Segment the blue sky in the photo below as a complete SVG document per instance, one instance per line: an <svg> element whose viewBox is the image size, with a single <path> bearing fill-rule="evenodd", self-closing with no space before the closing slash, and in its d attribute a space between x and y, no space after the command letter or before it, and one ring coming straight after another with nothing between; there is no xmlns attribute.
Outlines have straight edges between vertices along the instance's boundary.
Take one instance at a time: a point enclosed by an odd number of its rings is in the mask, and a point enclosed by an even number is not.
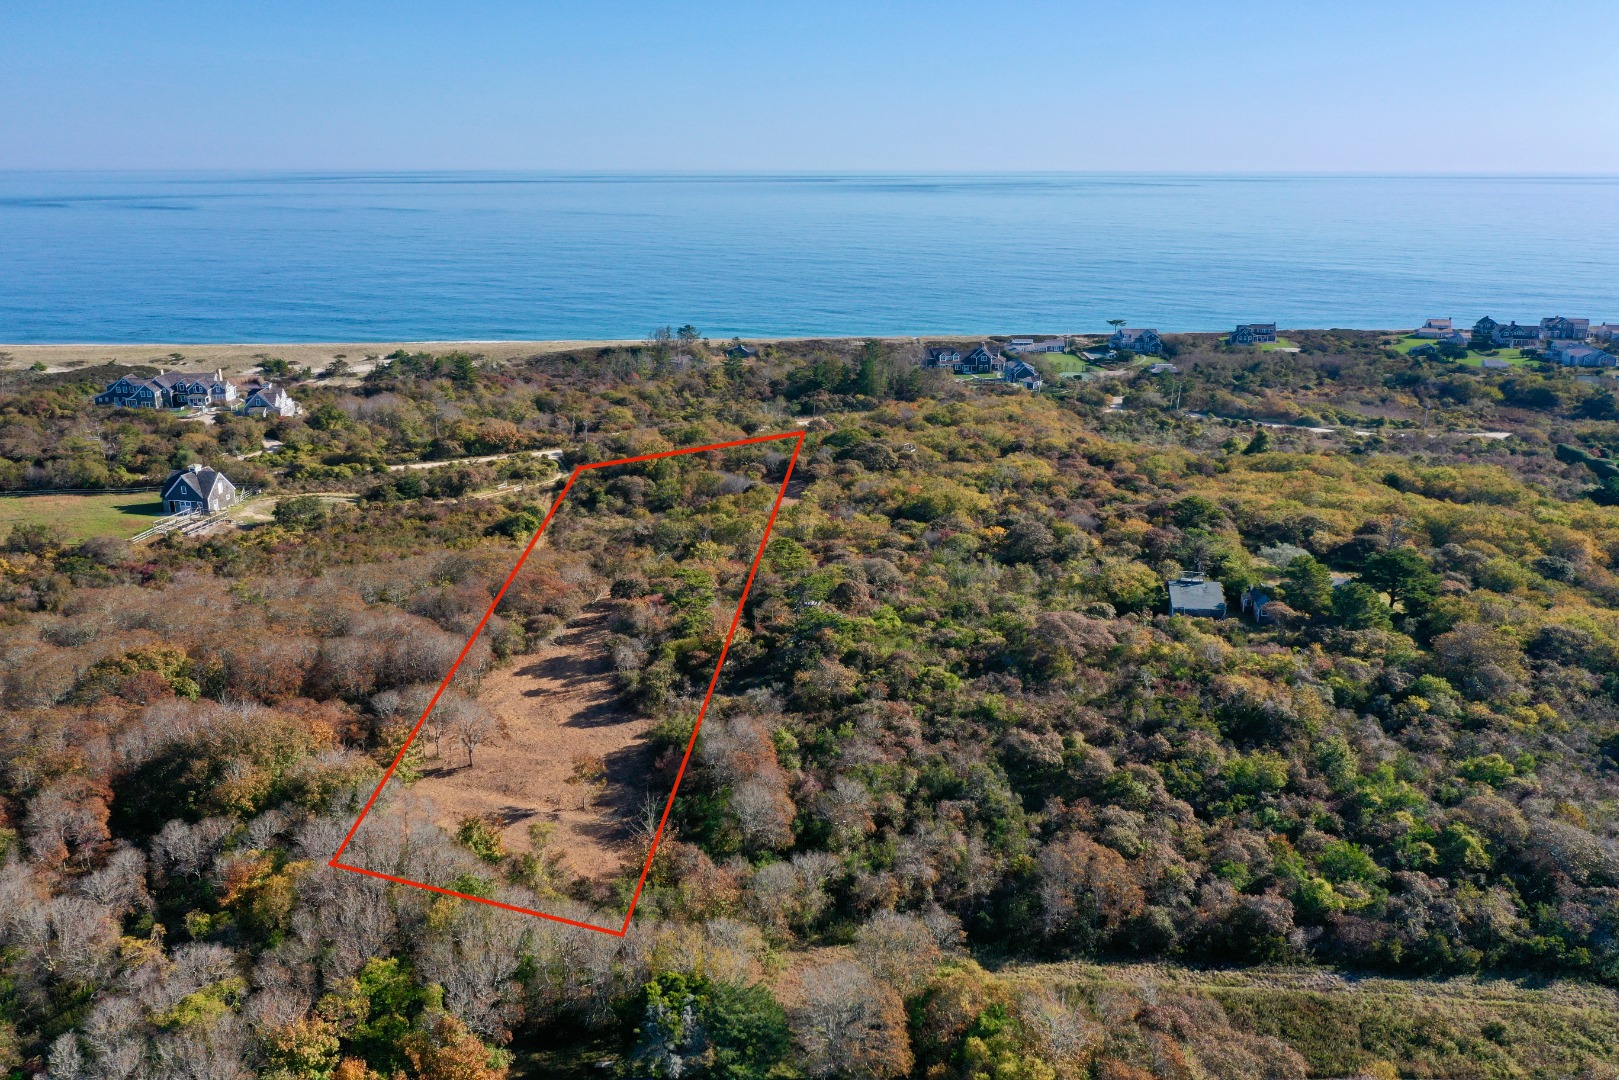
<svg viewBox="0 0 1619 1080"><path fill-rule="evenodd" d="M1619 35L1619 4L1611 0L1336 0L1114 0L1110 3L790 0L667 3L593 2L166 2L114 3L14 0L0 5L0 168L446 169L872 171L1137 170L1315 172L1619 172L1619 70L1606 49Z"/></svg>

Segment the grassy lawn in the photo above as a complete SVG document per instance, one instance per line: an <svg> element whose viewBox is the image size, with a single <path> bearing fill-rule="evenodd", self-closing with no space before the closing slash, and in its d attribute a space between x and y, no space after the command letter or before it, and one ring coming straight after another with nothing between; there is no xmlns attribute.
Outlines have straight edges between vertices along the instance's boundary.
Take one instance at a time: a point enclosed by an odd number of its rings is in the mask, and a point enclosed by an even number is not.
<svg viewBox="0 0 1619 1080"><path fill-rule="evenodd" d="M1520 349L1500 349L1492 359L1499 359L1515 367L1529 363L1530 358L1525 356ZM1460 362L1473 367L1482 367L1482 361L1485 357L1478 353L1471 352Z"/></svg>
<svg viewBox="0 0 1619 1080"><path fill-rule="evenodd" d="M1258 346L1259 351L1272 351L1298 348L1297 344L1283 336L1278 336L1277 341L1273 343L1263 343Z"/></svg>
<svg viewBox="0 0 1619 1080"><path fill-rule="evenodd" d="M1437 344L1433 339L1425 339L1407 335L1389 347L1400 353L1409 353L1411 349L1424 344ZM1514 366L1521 366L1530 360L1518 349L1499 349L1493 358L1502 360ZM1469 350L1466 357L1458 362L1475 367L1479 367L1483 358L1481 354L1475 351Z"/></svg>
<svg viewBox="0 0 1619 1080"><path fill-rule="evenodd" d="M139 492L130 494L12 496L0 497L0 532L8 532L13 524L45 522L58 524L69 539L80 540L96 536L130 537L150 526L162 513L162 504L155 492Z"/></svg>
<svg viewBox="0 0 1619 1080"><path fill-rule="evenodd" d="M1095 366L1078 356L1071 353L1053 353L1040 355L1036 359L1043 360L1059 373L1078 372L1093 370Z"/></svg>
<svg viewBox="0 0 1619 1080"><path fill-rule="evenodd" d="M1403 354L1408 353L1413 348L1426 344L1438 344L1435 339L1420 338L1413 335L1408 335L1401 338L1391 346L1394 350Z"/></svg>

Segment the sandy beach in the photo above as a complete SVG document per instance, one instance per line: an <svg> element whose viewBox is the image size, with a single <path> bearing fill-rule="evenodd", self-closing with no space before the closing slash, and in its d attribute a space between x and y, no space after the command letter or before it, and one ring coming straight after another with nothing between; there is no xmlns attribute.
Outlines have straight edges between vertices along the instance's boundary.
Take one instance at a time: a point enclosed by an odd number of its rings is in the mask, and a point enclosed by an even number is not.
<svg viewBox="0 0 1619 1080"><path fill-rule="evenodd" d="M354 373L363 374L381 357L400 349L438 353L462 351L498 361L573 350L644 344L644 339L600 339L596 340L359 342L355 343L129 344L0 345L0 370L27 368L39 363L51 372L109 363L211 371L222 368L228 378L249 375L264 358L279 357L298 367L308 366L319 372L337 358L345 359ZM928 335L929 342L967 343L985 340L976 336ZM808 338L747 338L750 345ZM709 345L718 351L725 343L714 339ZM888 341L915 341L912 337L884 339Z"/></svg>
<svg viewBox="0 0 1619 1080"><path fill-rule="evenodd" d="M381 357L400 349L438 353L464 351L499 360L545 353L637 343L633 341L464 341L256 344L90 344L0 345L0 369L26 368L42 362L49 371L64 371L79 367L111 363L126 365L140 364L201 370L223 369L228 376L248 375L265 357L279 357L296 366L308 366L320 370L341 356L358 372L370 368L367 358Z"/></svg>

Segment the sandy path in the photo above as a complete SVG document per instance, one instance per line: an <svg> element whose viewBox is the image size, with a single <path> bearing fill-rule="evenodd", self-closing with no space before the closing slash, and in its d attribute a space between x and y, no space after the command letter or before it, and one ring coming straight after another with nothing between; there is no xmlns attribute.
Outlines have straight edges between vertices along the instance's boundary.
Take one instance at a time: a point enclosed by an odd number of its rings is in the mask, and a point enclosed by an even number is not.
<svg viewBox="0 0 1619 1080"><path fill-rule="evenodd" d="M639 862L645 855L634 843L630 823L648 793L653 761L644 737L655 721L636 717L620 705L606 645L606 609L593 607L576 618L548 645L484 677L480 701L504 720L507 731L479 748L472 767L456 767L460 758L446 750L452 766L431 768L414 789L434 801L441 824L453 832L463 816L488 813L502 823L501 833L508 851L532 851L527 829L533 821L548 822L555 826L546 850L561 853L570 873L599 881L615 874L626 860ZM606 769L598 784L579 779L578 762L599 761Z"/></svg>

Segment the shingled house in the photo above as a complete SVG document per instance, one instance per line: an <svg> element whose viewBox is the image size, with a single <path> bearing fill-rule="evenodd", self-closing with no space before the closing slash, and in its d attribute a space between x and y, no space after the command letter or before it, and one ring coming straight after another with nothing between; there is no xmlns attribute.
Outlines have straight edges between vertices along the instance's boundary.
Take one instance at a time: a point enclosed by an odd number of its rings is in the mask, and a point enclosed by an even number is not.
<svg viewBox="0 0 1619 1080"><path fill-rule="evenodd" d="M1162 351L1162 342L1158 332L1151 328L1121 328L1109 337L1109 345L1116 350L1127 350L1138 354L1155 355Z"/></svg>
<svg viewBox="0 0 1619 1080"><path fill-rule="evenodd" d="M959 350L948 346L928 347L924 356L923 363L924 368L945 368L953 370L961 361L961 354Z"/></svg>
<svg viewBox="0 0 1619 1080"><path fill-rule="evenodd" d="M285 417L298 416L302 411L302 407L281 387L274 384L264 384L253 389L245 399L242 410L246 415L261 417Z"/></svg>
<svg viewBox="0 0 1619 1080"><path fill-rule="evenodd" d="M962 357L955 369L958 374L969 374L974 375L998 373L1005 367L1005 360L998 352L992 351L986 344L981 344Z"/></svg>
<svg viewBox="0 0 1619 1080"><path fill-rule="evenodd" d="M1548 317L1540 320L1539 330L1541 338L1547 340L1584 342L1590 335L1591 324L1589 319L1583 318Z"/></svg>
<svg viewBox="0 0 1619 1080"><path fill-rule="evenodd" d="M133 376L121 376L94 398L95 404L135 408L180 408L190 406L228 405L238 399L237 387L224 377L221 369L211 374L201 373L167 372L145 379Z"/></svg>
<svg viewBox="0 0 1619 1080"><path fill-rule="evenodd" d="M1228 337L1228 345L1251 345L1263 343L1275 343L1277 339L1276 323L1268 324L1248 324L1238 325Z"/></svg>
<svg viewBox="0 0 1619 1080"><path fill-rule="evenodd" d="M223 509L235 501L237 492L233 483L222 473L212 468L194 464L188 468L174 471L164 484L161 495L165 511L170 514L193 512L213 513Z"/></svg>
<svg viewBox="0 0 1619 1080"><path fill-rule="evenodd" d="M1002 372L1003 380L1014 383L1032 391L1041 389L1044 385L1043 379L1039 371L1027 362L1019 359L1013 360L1006 364Z"/></svg>
<svg viewBox="0 0 1619 1080"><path fill-rule="evenodd" d="M1220 582L1209 580L1201 573L1183 572L1179 578L1168 583L1170 615L1178 615L1222 619L1228 614L1223 588Z"/></svg>
<svg viewBox="0 0 1619 1080"><path fill-rule="evenodd" d="M1566 367L1599 368L1615 366L1616 359L1613 355L1602 350L1582 343L1570 340L1555 340L1548 343L1546 355L1553 362Z"/></svg>
<svg viewBox="0 0 1619 1080"><path fill-rule="evenodd" d="M1517 348L1521 350L1535 351L1540 348L1541 334L1538 326L1522 326L1513 321L1506 325L1496 324L1491 336L1492 344L1501 347Z"/></svg>

